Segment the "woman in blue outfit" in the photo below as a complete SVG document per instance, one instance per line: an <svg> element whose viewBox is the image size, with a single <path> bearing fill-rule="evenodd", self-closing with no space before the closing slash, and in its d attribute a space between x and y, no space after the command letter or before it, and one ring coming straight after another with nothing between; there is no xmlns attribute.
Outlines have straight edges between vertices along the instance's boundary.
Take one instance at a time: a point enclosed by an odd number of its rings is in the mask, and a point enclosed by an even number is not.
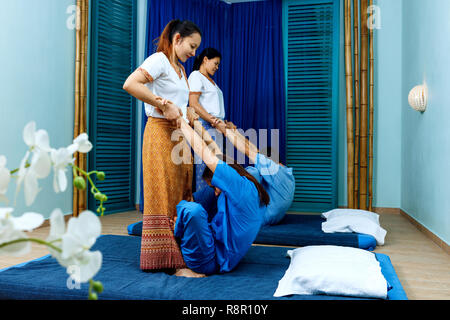
<svg viewBox="0 0 450 320"><path fill-rule="evenodd" d="M251 246L261 226L266 208L270 201L269 196L260 183L240 165L219 159L207 146L203 140L187 123L184 119L179 119L178 124L187 140L196 154L200 156L207 166L203 175L211 178L206 182L213 188L206 188L200 193L193 194L195 202L181 201L177 206L174 235L178 240L185 263L192 270L201 274L225 273L234 269Z"/></svg>
<svg viewBox="0 0 450 320"><path fill-rule="evenodd" d="M236 130L232 129L237 127L230 122L226 123L227 129L222 131L226 137L235 147L238 150L244 154L254 163L254 167L250 166L246 167L247 171L252 174L259 183L263 185L271 200L264 215L263 226L268 225L273 225L279 223L283 218L293 202L295 190L295 178L293 174L293 169L285 166L280 163L278 164L269 158L260 153L257 148Z"/></svg>

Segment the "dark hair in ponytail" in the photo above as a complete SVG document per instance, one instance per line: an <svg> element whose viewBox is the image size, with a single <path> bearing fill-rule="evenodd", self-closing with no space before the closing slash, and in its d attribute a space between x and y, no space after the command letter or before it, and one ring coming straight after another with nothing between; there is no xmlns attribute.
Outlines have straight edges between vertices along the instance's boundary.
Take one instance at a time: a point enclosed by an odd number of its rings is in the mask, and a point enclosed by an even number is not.
<svg viewBox="0 0 450 320"><path fill-rule="evenodd" d="M198 70L199 70L202 63L204 59L204 57L207 57L208 59L212 59L216 57L222 58L221 54L217 49L213 48L207 48L203 50L202 53L195 58L193 66L193 71Z"/></svg>
<svg viewBox="0 0 450 320"><path fill-rule="evenodd" d="M254 184L258 192L260 201L260 205L264 205L266 206L270 203L270 198L268 194L262 185L243 167L237 163L232 159L223 155L217 155L217 157L225 162L242 176L246 177L249 180ZM213 172L206 166L202 176L203 180L211 181L213 177Z"/></svg>
<svg viewBox="0 0 450 320"><path fill-rule="evenodd" d="M167 24L159 38L155 40L157 40L157 52L164 52L168 58L171 55L171 51L173 38L176 33L179 33L182 38L187 37L197 32L201 37L202 35L200 28L194 23L188 20L181 21L177 19L171 21Z"/></svg>

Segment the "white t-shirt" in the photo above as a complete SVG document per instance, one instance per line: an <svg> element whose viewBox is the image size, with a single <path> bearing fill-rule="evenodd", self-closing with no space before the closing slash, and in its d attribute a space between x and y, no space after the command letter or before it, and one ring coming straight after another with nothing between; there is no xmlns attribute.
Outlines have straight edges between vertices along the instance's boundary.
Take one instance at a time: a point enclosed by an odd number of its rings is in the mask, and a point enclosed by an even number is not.
<svg viewBox="0 0 450 320"><path fill-rule="evenodd" d="M183 117L186 121L187 119L186 115L189 98L189 87L183 67L181 65L182 73L181 79L174 68L170 63L166 55L162 52L157 52L148 57L139 68L143 71L146 77L150 82L146 83L146 86L156 95L171 101L176 105L182 109ZM149 104L145 103L145 112L147 116L159 118L166 118L158 111L160 110Z"/></svg>
<svg viewBox="0 0 450 320"><path fill-rule="evenodd" d="M191 93L202 93L199 97L199 102L204 109L210 114L215 117L222 119L224 119L225 115L223 94L221 90L217 85L218 84L213 84L210 80L197 70L191 73L188 79Z"/></svg>

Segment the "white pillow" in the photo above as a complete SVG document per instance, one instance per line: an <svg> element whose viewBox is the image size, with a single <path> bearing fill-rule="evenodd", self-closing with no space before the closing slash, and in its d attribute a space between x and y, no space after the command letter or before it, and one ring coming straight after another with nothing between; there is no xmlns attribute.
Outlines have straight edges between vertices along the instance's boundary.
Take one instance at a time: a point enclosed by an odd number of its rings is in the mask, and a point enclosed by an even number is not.
<svg viewBox="0 0 450 320"><path fill-rule="evenodd" d="M352 232L364 234L368 234L372 236L376 239L377 245L384 245L384 242L387 231L378 224L374 222L373 218L370 218L364 215L349 215L347 214L327 219L327 221L322 223L322 231L326 233L343 232Z"/></svg>
<svg viewBox="0 0 450 320"><path fill-rule="evenodd" d="M291 262L283 278L280 280L274 296L279 297L295 294L306 295L314 295L321 294L387 299L387 282L382 273L380 265L374 254L365 250L355 248L335 246L309 246L287 251L291 258Z"/></svg>
<svg viewBox="0 0 450 320"><path fill-rule="evenodd" d="M372 220L379 225L380 225L379 220L379 215L373 212L357 209L334 209L327 212L322 213L321 216L327 220L335 218L342 216L363 216L368 218Z"/></svg>

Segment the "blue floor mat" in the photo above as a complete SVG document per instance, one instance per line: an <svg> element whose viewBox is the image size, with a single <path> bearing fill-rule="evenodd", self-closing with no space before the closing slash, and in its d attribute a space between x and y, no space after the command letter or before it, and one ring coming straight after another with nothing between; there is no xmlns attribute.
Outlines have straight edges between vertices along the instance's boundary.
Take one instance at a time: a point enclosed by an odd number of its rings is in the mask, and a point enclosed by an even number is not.
<svg viewBox="0 0 450 320"><path fill-rule="evenodd" d="M289 297L276 298L272 297L291 260L285 256L288 248L276 247L253 246L233 272L196 279L172 276L162 272L144 272L139 269L140 247L141 238L127 236L105 235L98 239L92 250L101 250L103 255L102 268L95 278L104 284L104 292L99 295L99 299L132 300L289 300L338 300L359 299L351 297L316 295L293 295ZM80 289L68 289L67 284L68 276L64 268L59 265L56 260L48 256L9 268L0 270L0 299L65 299L74 299L83 300L87 298L88 290L88 284L83 284ZM407 298L388 256L381 254L376 254L386 279L393 287L388 293L388 299L393 300L406 300Z"/></svg>
<svg viewBox="0 0 450 320"><path fill-rule="evenodd" d="M353 233L326 233L322 231L322 223L327 220L318 215L286 214L282 221L276 225L262 227L254 243L263 244L297 246L324 245L332 245L352 247L371 251L375 249L376 245L376 240L372 235Z"/></svg>
<svg viewBox="0 0 450 320"><path fill-rule="evenodd" d="M286 214L282 221L276 225L262 227L254 242L256 244L267 244L283 246L292 246L327 245L332 245L345 246L363 249L371 251L376 248L376 240L373 236L365 234L349 233L324 233L321 226L326 220L319 215L310 215ZM127 227L128 234L131 235L141 236L142 232L142 222L136 222Z"/></svg>

